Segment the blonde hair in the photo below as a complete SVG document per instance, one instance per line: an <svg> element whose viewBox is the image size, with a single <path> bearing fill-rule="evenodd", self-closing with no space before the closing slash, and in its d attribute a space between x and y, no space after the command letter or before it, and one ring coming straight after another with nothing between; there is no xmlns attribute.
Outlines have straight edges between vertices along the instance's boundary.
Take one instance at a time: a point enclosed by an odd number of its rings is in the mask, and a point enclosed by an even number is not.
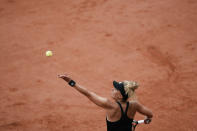
<svg viewBox="0 0 197 131"><path fill-rule="evenodd" d="M126 81L126 79L123 83L124 85L124 89L126 94L128 94L128 98L131 100L137 100L136 93L135 95L135 91L139 86L139 84L137 82L133 81Z"/></svg>

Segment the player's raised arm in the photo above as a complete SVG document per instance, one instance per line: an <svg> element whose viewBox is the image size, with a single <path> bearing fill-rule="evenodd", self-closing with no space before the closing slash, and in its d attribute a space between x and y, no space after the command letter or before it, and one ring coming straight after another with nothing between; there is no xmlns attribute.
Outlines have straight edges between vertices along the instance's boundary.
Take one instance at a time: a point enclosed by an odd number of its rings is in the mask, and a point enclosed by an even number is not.
<svg viewBox="0 0 197 131"><path fill-rule="evenodd" d="M68 84L84 95L94 103L99 106L103 108L108 109L112 108L112 105L110 101L106 98L102 97L98 95L93 92L92 92L85 88L80 85L73 80L67 75L58 75L59 78L61 78L67 82L68 82Z"/></svg>

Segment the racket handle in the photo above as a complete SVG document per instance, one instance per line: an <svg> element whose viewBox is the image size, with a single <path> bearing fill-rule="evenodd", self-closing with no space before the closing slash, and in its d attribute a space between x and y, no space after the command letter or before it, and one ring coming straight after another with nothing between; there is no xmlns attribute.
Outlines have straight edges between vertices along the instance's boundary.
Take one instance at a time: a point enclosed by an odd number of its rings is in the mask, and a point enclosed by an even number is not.
<svg viewBox="0 0 197 131"><path fill-rule="evenodd" d="M151 121L151 119L146 119L144 120L146 124L149 124Z"/></svg>
<svg viewBox="0 0 197 131"><path fill-rule="evenodd" d="M144 123L144 120L140 120L139 119L138 124Z"/></svg>

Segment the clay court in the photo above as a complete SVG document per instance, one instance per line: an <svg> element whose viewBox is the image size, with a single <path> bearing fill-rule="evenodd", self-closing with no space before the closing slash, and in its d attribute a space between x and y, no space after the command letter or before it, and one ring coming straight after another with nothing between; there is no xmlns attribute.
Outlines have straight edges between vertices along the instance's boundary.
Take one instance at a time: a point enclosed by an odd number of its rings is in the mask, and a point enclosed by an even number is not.
<svg viewBox="0 0 197 131"><path fill-rule="evenodd" d="M70 74L74 80L90 90L104 97L111 98L112 81L134 80L140 83L140 88L136 91L139 101L153 111L154 115L153 122L149 125L139 125L135 131L197 131L196 119L197 115L197 0L85 0L1 0L0 2L0 109L0 131L106 131L105 112L102 108L98 107L92 103L85 97L69 86L62 80L58 79L57 74ZM53 57L46 57L45 53L48 49L53 51ZM135 118L137 120L144 119L142 115L138 114Z"/></svg>

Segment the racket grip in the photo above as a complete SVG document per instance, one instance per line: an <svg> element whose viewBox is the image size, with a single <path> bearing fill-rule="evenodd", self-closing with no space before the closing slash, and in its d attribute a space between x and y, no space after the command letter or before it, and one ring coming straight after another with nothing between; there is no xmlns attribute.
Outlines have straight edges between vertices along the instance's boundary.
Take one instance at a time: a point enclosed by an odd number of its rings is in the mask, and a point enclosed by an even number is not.
<svg viewBox="0 0 197 131"><path fill-rule="evenodd" d="M140 120L139 119L138 124L144 123L144 120Z"/></svg>

